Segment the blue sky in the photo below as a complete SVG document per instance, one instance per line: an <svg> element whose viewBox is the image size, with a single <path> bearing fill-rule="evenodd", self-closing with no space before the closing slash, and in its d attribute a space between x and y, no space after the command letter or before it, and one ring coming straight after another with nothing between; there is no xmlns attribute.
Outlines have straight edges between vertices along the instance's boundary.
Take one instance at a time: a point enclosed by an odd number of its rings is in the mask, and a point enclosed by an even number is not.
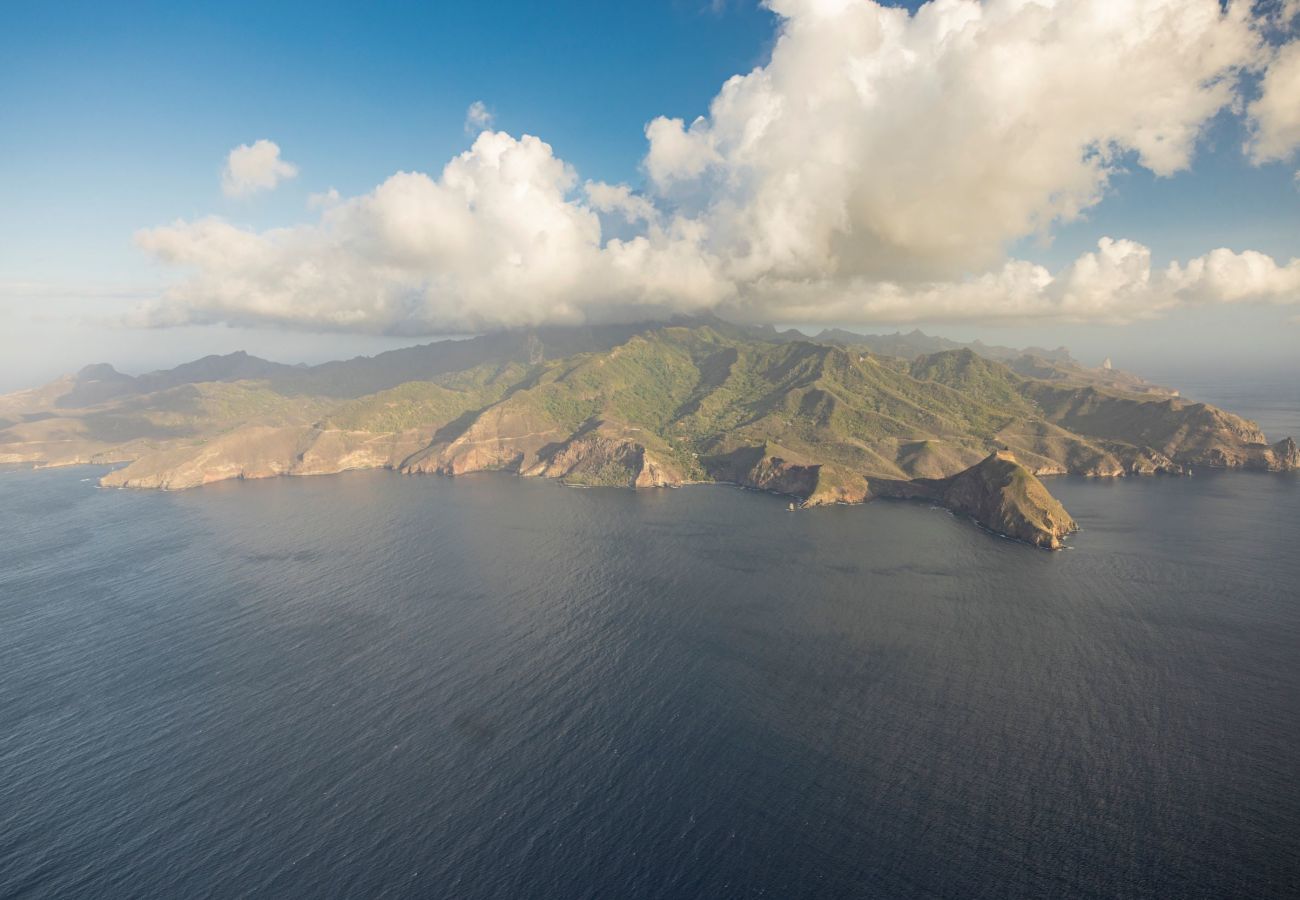
<svg viewBox="0 0 1300 900"><path fill-rule="evenodd" d="M0 244L1 390L103 358L135 370L238 347L281 358L320 358L411 342L378 334L321 333L313 324L191 321L178 328L131 328L110 323L142 295L157 295L182 276L136 245L139 230L216 217L252 232L310 222L309 195L334 188L345 198L364 195L397 171L434 175L476 139L464 126L468 104L482 100L494 116L494 128L510 135L538 134L580 178L648 190L646 125L660 115L690 120L705 113L727 78L767 65L781 20L754 2L593 3L70 3L10 4L0 34ZM1143 166L1132 150L1083 218L1007 242L1007 255L1059 271L1108 235L1144 244L1157 267L1221 247L1265 253L1281 264L1300 254L1300 200L1294 159L1255 165L1241 151L1248 132L1243 116L1225 110L1207 122L1189 170L1161 178ZM1300 339L1296 305L1278 304L1176 310L1151 322L1128 323L918 318L916 324L953 335L1130 349L1136 359L1161 334L1189 345L1284 363ZM220 171L230 149L260 139L273 140L301 174L272 191L238 199L222 195ZM864 330L894 330L897 320L846 323Z"/></svg>
<svg viewBox="0 0 1300 900"><path fill-rule="evenodd" d="M495 112L500 128L542 136L586 177L617 181L637 178L646 122L662 113L698 115L727 77L760 64L773 34L772 15L751 3L734 3L720 14L695 3L617 3L591 2L530 3L42 3L11 6L0 34L0 192L7 208L0 226L0 272L9 280L139 278L150 269L130 240L136 228L215 212L259 226L295 219L308 193L334 187L346 194L361 193L398 170L435 171L471 143L462 126L469 103L482 99ZM273 197L247 202L223 198L216 174L230 147L270 135L303 170L303 177Z"/></svg>

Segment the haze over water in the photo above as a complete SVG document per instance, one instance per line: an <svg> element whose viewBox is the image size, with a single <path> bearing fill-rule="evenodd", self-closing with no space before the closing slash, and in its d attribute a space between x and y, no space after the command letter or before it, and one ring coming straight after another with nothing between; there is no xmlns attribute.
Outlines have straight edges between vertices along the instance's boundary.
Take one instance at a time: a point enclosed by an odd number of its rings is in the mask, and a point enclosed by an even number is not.
<svg viewBox="0 0 1300 900"><path fill-rule="evenodd" d="M451 897L1286 897L1300 889L1300 711L1300 478L1244 473L1103 481L1052 479L1048 485L1083 526L1068 552L1050 554L997 538L936 508L890 501L789 514L782 499L716 486L669 491L578 490L510 476L404 477L380 472L217 485L183 494L95 490L96 469L0 472L0 660L0 897L411 896Z"/></svg>

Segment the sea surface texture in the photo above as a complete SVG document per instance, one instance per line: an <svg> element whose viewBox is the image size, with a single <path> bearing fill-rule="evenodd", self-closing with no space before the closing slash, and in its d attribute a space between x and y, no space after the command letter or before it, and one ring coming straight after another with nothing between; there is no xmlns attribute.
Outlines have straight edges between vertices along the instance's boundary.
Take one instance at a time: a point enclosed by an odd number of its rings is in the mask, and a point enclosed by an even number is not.
<svg viewBox="0 0 1300 900"><path fill-rule="evenodd" d="M789 513L782 499L719 486L666 490L575 489L511 476L407 477L381 472L218 485L179 494L97 490L99 469L0 472L0 898L213 897L679 898L928 897L1295 897L1300 889L1300 476L1239 473L1105 481L1054 478L1047 483L1084 528L1060 554L1000 539L939 509L899 501Z"/></svg>

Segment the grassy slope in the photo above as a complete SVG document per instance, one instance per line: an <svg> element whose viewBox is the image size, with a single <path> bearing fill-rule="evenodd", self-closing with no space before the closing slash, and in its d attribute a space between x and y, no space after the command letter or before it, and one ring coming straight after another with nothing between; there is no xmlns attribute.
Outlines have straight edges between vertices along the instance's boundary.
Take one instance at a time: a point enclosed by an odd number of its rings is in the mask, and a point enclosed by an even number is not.
<svg viewBox="0 0 1300 900"><path fill-rule="evenodd" d="M425 427L437 428L470 411L483 408L498 401L527 374L526 367L516 363L483 365L464 371L442 376L430 381L412 381L344 403L331 409L325 414L323 424L331 428L382 433Z"/></svg>
<svg viewBox="0 0 1300 900"><path fill-rule="evenodd" d="M981 359L968 351L950 351L919 361L911 370L883 359L836 347L805 342L768 343L725 336L707 328L666 328L637 337L607 353L583 355L548 365L530 384L513 391L494 411L502 423L571 435L595 427L603 434L633 436L641 443L672 458L689 477L706 477L707 460L746 447L769 447L791 461L823 465L822 477L832 485L872 476L892 478L960 470L985 455L998 432L1013 422L1034 415L1032 403L1016 391L1021 380L1005 367Z"/></svg>

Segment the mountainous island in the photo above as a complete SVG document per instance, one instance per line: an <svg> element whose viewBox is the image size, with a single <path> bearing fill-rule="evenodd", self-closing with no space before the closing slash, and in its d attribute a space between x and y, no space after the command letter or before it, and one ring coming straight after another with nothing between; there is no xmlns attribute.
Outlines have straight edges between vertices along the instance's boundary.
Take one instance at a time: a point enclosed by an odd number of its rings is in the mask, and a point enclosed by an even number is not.
<svg viewBox="0 0 1300 900"><path fill-rule="evenodd" d="M948 507L1001 534L1054 550L1076 525L1038 477L1066 473L1105 477L1190 472L1193 467L1296 470L1300 453L1291 437L1270 445L1254 423L1110 367L1084 368L1065 351L960 344L920 333L868 336L833 329L814 337L699 318L662 323L512 330L309 367L283 365L239 353L205 358L168 370L132 377L100 363L39 388L0 397L0 462L38 465L123 464L100 479L104 487L184 489L227 479L334 473L365 468L450 475L492 470L559 479L569 484L644 488L721 481L790 496L802 506L863 502L876 497L922 499Z"/></svg>

